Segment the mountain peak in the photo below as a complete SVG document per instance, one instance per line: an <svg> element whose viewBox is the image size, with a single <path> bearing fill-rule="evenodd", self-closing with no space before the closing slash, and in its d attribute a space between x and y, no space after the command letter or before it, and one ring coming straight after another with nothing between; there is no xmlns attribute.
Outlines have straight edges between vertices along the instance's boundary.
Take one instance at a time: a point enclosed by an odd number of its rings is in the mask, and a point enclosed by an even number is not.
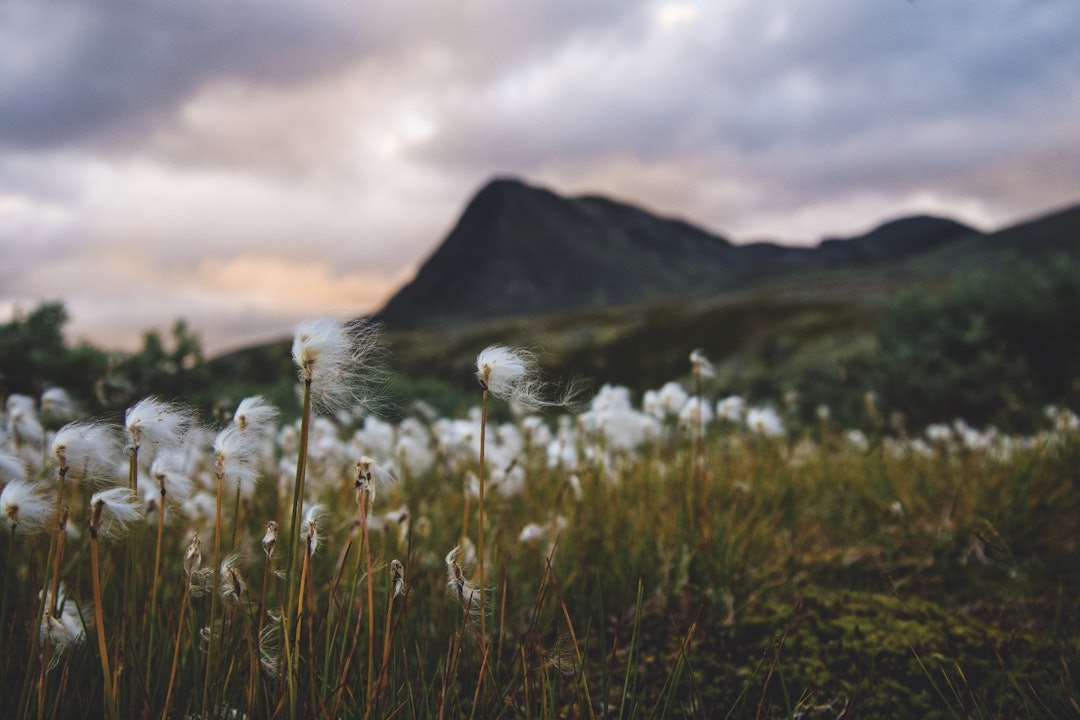
<svg viewBox="0 0 1080 720"><path fill-rule="evenodd" d="M731 245L724 240L681 221L661 218L634 206L599 197L566 198L514 178L499 177L486 184L472 197L451 233L421 267L415 278L387 303L379 315L388 327L404 328L452 321L571 310L665 296L682 287L707 284L695 258L710 258Z"/></svg>
<svg viewBox="0 0 1080 720"><path fill-rule="evenodd" d="M686 221L661 217L634 205L596 195L566 197L506 175L489 180L471 199L453 229L410 281L380 310L379 317L391 330L519 315L531 315L718 292L744 287L802 269L862 265L892 261L924 252L975 231L949 219L920 216L891 221L858 238L825 240L816 248L800 248L764 243L737 246Z"/></svg>

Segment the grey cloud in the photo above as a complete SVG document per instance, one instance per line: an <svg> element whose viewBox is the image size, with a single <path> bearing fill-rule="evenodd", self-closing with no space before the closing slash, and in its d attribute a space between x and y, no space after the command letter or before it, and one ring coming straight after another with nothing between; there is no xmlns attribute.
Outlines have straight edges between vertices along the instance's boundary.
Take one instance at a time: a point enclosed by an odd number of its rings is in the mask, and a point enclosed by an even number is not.
<svg viewBox="0 0 1080 720"><path fill-rule="evenodd" d="M159 3L42 3L20 0L0 5L0 103L0 144L40 148L91 141L105 144L130 142L131 134L146 130L209 78L237 78L257 82L286 82L346 61L353 51L357 22L336 8L348 5L329 2L281 3L250 0L222 3L205 0Z"/></svg>
<svg viewBox="0 0 1080 720"><path fill-rule="evenodd" d="M747 3L732 10L723 4L700 5L704 16L686 27L677 47L635 36L633 48L620 31L602 35L589 50L610 55L610 63L593 56L580 68L559 59L569 44L553 47L549 56L537 62L537 72L560 72L542 106L502 104L490 85L486 99L448 107L442 132L415 152L428 160L480 169L496 167L526 174L566 159L626 154L646 163L696 154L724 160L715 173L748 176L770 186L769 202L798 202L866 189L868 181L882 191L910 192L920 184L970 176L974 169L1047 142L1068 147L1080 104L1080 45L1073 40L1080 27L1080 4L1014 0L980 5L923 2ZM528 82L529 67L509 66L492 83Z"/></svg>
<svg viewBox="0 0 1080 720"><path fill-rule="evenodd" d="M597 3L561 1L547 4L457 3L304 2L187 0L179 3L40 3L29 0L16 0L0 5L0 146L45 148L78 143L124 147L162 121L207 81L229 79L278 85L338 69L366 57L387 68L425 48L437 49L465 72L482 75L519 56L536 51L571 26L580 29L609 24L619 13L633 13L634 5L613 0Z"/></svg>
<svg viewBox="0 0 1080 720"><path fill-rule="evenodd" d="M972 117L1000 114L1025 120L1076 98L1080 45L1069 41L1080 27L1080 6L1075 4L1014 2L980 7L980 13L955 3L757 3L736 14L702 20L674 53L658 57L661 67L626 65L627 74L616 78L595 76L596 67L580 68L585 77L567 74L542 117L494 105L462 108L460 123L452 126L428 150L442 158L519 162L526 166L553 155L635 148L643 157L690 149L695 144L722 144L753 154L777 144L833 142L885 126L903 127L953 117ZM769 40L769 25L786 16L787 32ZM613 46L613 58L632 48Z"/></svg>

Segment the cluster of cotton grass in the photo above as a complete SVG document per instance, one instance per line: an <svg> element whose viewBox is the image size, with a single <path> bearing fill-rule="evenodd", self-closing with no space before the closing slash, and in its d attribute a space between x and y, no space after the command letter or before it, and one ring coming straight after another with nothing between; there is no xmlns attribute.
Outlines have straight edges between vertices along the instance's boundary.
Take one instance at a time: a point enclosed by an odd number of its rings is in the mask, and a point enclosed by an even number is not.
<svg viewBox="0 0 1080 720"><path fill-rule="evenodd" d="M715 437L723 448L767 446L792 465L816 451L810 436L796 437L782 407L751 404L741 396L710 397L712 366L699 350L690 355L688 387L674 380L644 394L638 405L627 388L604 385L583 408L574 404L577 388L557 388L542 379L532 353L494 345L477 356L478 407L459 418L412 417L391 425L370 412L377 398L381 347L376 326L321 317L298 326L292 350L302 394L300 419L280 425L278 411L257 396L242 400L225 426L207 427L183 404L150 396L127 409L122 422L75 419L65 393L51 389L40 401L17 395L7 398L0 456L0 511L7 550L3 595L4 638L20 644L19 623L32 627L23 681L9 708L18 716L46 716L87 659L100 669L95 713L110 717L323 716L390 711L379 699L410 673L407 639L398 639L412 575L445 574L446 595L461 611L441 671L438 711L446 712L454 687L460 704L475 708L499 694L492 668L507 633L505 607L492 628L497 578L505 585L510 569L493 567L511 539L524 548L540 548L541 572L533 617L552 590L558 599L557 642L538 651L545 666L577 677L587 698L590 687L579 674L585 651L551 564L563 536L573 536L586 481L596 497L615 498L621 483L647 470L659 480L690 471L685 494L702 500L691 517L709 532L709 441ZM894 457L939 457L974 451L1002 461L1016 451L1077 433L1080 421L1068 410L1047 408L1050 429L1038 437L1017 439L956 424L928 428L922 437L884 439L884 448ZM547 502L529 506L530 520L510 529L492 509L510 507L543 483ZM433 528L431 500L410 505L406 497L432 498L460 511L460 525ZM869 452L870 440L859 430L834 430L828 437L855 453ZM491 422L490 398L509 404L513 421ZM458 661L471 642L477 665L465 671ZM471 677L472 691L460 692L457 677ZM671 449L689 446L689 462ZM19 564L22 553L42 562ZM432 543L453 536L449 549ZM492 554L492 531L502 551ZM904 513L898 497L891 512Z"/></svg>

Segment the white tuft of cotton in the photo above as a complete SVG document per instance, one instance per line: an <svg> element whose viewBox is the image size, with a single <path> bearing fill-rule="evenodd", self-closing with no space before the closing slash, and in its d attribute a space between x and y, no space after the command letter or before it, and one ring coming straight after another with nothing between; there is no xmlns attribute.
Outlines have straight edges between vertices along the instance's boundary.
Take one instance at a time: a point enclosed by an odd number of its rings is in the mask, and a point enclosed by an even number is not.
<svg viewBox="0 0 1080 720"><path fill-rule="evenodd" d="M175 449L181 445L194 424L194 417L191 411L178 405L161 400L155 397L148 397L141 400L125 412L125 427L130 448L135 451L144 467L148 467L157 453L163 449Z"/></svg>
<svg viewBox="0 0 1080 720"><path fill-rule="evenodd" d="M90 500L91 514L90 527L92 536L103 539L115 540L124 536L131 524L142 518L142 506L137 497L127 487L116 487L93 494Z"/></svg>
<svg viewBox="0 0 1080 720"><path fill-rule="evenodd" d="M247 495L254 487L258 472L255 466L256 454L261 444L260 436L242 430L237 424L230 424L218 433L213 443L214 472L217 478L225 485L238 488L242 494Z"/></svg>
<svg viewBox="0 0 1080 720"><path fill-rule="evenodd" d="M256 395L243 399L238 405L233 417L233 423L243 431L261 435L268 434L272 432L279 413L276 407L270 404L261 396Z"/></svg>
<svg viewBox="0 0 1080 720"><path fill-rule="evenodd" d="M28 469L26 463L21 458L5 453L0 452L0 484L5 484L18 481L26 481L28 476Z"/></svg>
<svg viewBox="0 0 1080 720"><path fill-rule="evenodd" d="M381 382L382 374L377 363L383 351L379 326L367 320L347 321L332 317L323 317L303 321L295 328L292 355L301 382L310 385L312 403L317 410L331 415L335 410L367 406L374 402L370 391Z"/></svg>
<svg viewBox="0 0 1080 720"><path fill-rule="evenodd" d="M74 422L66 424L55 434L51 447L51 453L58 469L68 481L101 478L112 478L115 474L115 466L120 454L120 445L118 429L114 426L96 422Z"/></svg>
<svg viewBox="0 0 1080 720"><path fill-rule="evenodd" d="M19 480L7 484L0 493L0 517L13 535L18 534L30 534L43 531L46 527L54 506L51 501L38 486Z"/></svg>
<svg viewBox="0 0 1080 720"><path fill-rule="evenodd" d="M549 384L540 379L538 366L534 355L528 350L497 345L492 345L481 351L476 360L476 376L481 386L495 397L509 402L522 412L531 412L547 407L565 406L571 403L578 389L571 384L560 396L554 395Z"/></svg>

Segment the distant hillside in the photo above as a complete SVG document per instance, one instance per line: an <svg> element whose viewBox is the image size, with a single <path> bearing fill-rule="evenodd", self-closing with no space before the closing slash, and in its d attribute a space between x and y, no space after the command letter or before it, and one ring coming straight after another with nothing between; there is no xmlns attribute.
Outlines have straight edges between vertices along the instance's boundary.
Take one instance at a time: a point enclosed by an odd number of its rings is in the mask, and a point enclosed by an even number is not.
<svg viewBox="0 0 1080 720"><path fill-rule="evenodd" d="M575 377L620 384L640 391L687 374L689 350L701 347L718 367L714 387L756 398L776 398L785 388L802 387L808 408L821 401L836 409L848 403L848 417L857 415L875 365L876 333L886 308L906 290L938 295L978 269L984 278L1015 278L1023 263L1061 254L1080 259L1080 204L985 235L937 218L912 218L889 223L857 238L825 240L815 249L793 249L767 244L738 247L685 223L658 218L632 207L599 198L566 199L510 181L500 181L486 188L472 203L502 205L501 192L531 208L534 223L548 228L570 205L573 214L590 218L623 248L612 261L595 247L583 248L556 238L548 244L538 227L521 230L532 244L505 236L469 239L470 226L483 220L467 210L451 237L434 253L414 282L389 305L403 322L387 329L390 364L401 384L394 390L403 398L419 397L451 414L475 399L474 361L478 350L493 342L533 348L552 377ZM211 360L211 375L232 393L230 403L255 392L269 395L284 408L296 403L288 338L279 342L236 352ZM670 294L636 301L630 289L616 282L619 263L641 283ZM586 306L576 310L532 311L544 303L561 304L546 290L553 286ZM690 297L671 277L680 267L699 284ZM732 264L714 272L728 287L709 292L714 255ZM590 306L584 289L627 293ZM632 265L634 256L658 258L659 269ZM590 270L561 264L572 251ZM506 288L523 288L511 313ZM664 241L676 248L681 265L662 251ZM506 228L521 226L489 209ZM608 276L604 283L593 283L589 273ZM546 220L536 205L555 211ZM500 267L511 278L500 278L492 266ZM562 269L576 280L560 280Z"/></svg>
<svg viewBox="0 0 1080 720"><path fill-rule="evenodd" d="M996 267L1004 260L1034 260L1053 255L1080 256L1080 205L1074 205L1002 229L986 235L962 238L912 259L909 265L922 273L947 274L970 269Z"/></svg>
<svg viewBox="0 0 1080 720"><path fill-rule="evenodd" d="M948 219L923 216L895 220L857 238L827 240L815 248L790 247L769 243L737 245L684 221L660 217L632 205L597 196L567 198L513 179L496 179L481 189L467 206L455 227L417 273L379 312L380 319L391 330L507 317L536 315L659 300L682 296L702 296L752 287L804 270L873 266L909 258L977 233L972 228Z"/></svg>

